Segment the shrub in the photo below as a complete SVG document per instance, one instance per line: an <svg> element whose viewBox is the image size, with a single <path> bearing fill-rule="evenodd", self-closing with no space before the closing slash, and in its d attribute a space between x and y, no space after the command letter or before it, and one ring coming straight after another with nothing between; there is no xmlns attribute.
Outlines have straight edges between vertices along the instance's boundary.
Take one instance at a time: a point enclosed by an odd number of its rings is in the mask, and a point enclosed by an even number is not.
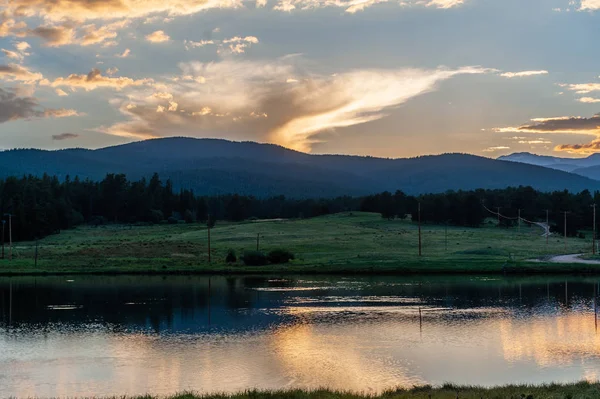
<svg viewBox="0 0 600 399"><path fill-rule="evenodd" d="M269 252L268 257L269 262L275 264L280 264L287 263L295 258L293 253L287 250L283 249L276 249Z"/></svg>
<svg viewBox="0 0 600 399"><path fill-rule="evenodd" d="M103 225L107 223L107 219L105 217L101 216L94 216L90 221L90 225L97 227Z"/></svg>
<svg viewBox="0 0 600 399"><path fill-rule="evenodd" d="M178 219L172 216L167 219L169 225L170 224L176 224L178 223Z"/></svg>
<svg viewBox="0 0 600 399"><path fill-rule="evenodd" d="M237 257L235 252L233 249L229 249L227 253L226 259L226 263L236 263L237 261Z"/></svg>
<svg viewBox="0 0 600 399"><path fill-rule="evenodd" d="M162 211L154 209L153 209L149 211L148 218L151 223L157 224L161 222L164 218L164 215Z"/></svg>
<svg viewBox="0 0 600 399"><path fill-rule="evenodd" d="M267 265L268 263L268 259L266 255L262 252L258 251L247 251L244 253L243 260L244 264L248 266L260 266Z"/></svg>
<svg viewBox="0 0 600 399"><path fill-rule="evenodd" d="M192 223L196 221L195 215L189 210L186 210L184 213L184 217L185 223Z"/></svg>

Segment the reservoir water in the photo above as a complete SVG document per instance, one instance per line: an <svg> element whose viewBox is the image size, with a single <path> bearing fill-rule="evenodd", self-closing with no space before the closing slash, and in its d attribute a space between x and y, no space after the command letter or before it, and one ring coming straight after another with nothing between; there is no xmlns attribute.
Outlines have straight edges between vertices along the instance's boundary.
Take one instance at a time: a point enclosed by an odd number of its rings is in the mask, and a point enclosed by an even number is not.
<svg viewBox="0 0 600 399"><path fill-rule="evenodd" d="M595 313L595 299L598 295L600 278L542 277L515 278L462 276L362 277L334 276L78 276L70 277L24 277L0 278L0 397L58 397L151 394L165 395L188 390L203 392L233 392L251 388L272 389L325 387L373 393L397 386L451 383L489 385L512 383L569 382L600 379L600 339Z"/></svg>

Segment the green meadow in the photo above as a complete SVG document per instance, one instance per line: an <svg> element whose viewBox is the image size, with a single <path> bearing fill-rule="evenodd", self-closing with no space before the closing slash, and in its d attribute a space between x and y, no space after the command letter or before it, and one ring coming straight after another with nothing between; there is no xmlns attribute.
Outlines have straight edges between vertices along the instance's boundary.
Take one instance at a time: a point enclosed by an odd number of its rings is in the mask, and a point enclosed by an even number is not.
<svg viewBox="0 0 600 399"><path fill-rule="evenodd" d="M269 272L316 273L520 273L600 272L600 266L580 264L556 264L543 262L550 256L567 253L591 253L591 238L568 238L566 245L562 236L551 236L547 243L540 227L498 228L492 219L482 228L449 227L436 225L422 225L422 256L419 256L418 224L404 220L385 220L378 214L354 212L297 220L250 221L239 223L218 222L211 232L210 263L208 253L208 230L203 224L166 224L146 226L110 225L95 227L85 226L50 236L38 242L20 242L14 244L12 262L7 259L0 262L0 274L84 273L265 273ZM296 258L288 264L254 267L245 265L239 260L245 251L257 249L257 236L259 249L266 252L282 248L292 251ZM230 264L224 262L229 249L235 250L238 262Z"/></svg>

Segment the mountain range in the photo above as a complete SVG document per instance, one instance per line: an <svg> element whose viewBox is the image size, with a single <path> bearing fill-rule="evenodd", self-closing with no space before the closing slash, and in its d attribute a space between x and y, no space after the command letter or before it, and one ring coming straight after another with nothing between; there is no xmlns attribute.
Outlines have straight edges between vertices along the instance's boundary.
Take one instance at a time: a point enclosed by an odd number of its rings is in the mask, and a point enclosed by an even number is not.
<svg viewBox="0 0 600 399"><path fill-rule="evenodd" d="M572 170L558 166L572 165L572 160L537 156L530 154L517 154L497 160L465 154L447 154L412 158L394 159L341 155L317 155L298 152L276 145L251 142L235 142L216 139L164 138L137 142L94 150L86 149L70 149L51 151L35 149L19 149L0 152L0 177L50 174L63 179L67 176L100 180L108 173L124 173L131 179L148 178L156 171L163 180L170 178L176 188L189 188L202 195L236 193L261 197L277 195L300 198L311 198L347 195L363 195L377 192L401 190L409 194L434 193L450 190L491 189L512 186L529 185L541 191L568 190L578 192L585 189L600 190L600 182L578 171L597 166L600 180L600 157L590 157L588 167L581 163Z"/></svg>
<svg viewBox="0 0 600 399"><path fill-rule="evenodd" d="M498 160L509 161L528 164L541 166L553 169L565 171L600 181L600 153L596 153L584 158L565 158L539 155L526 152L521 152L499 157Z"/></svg>

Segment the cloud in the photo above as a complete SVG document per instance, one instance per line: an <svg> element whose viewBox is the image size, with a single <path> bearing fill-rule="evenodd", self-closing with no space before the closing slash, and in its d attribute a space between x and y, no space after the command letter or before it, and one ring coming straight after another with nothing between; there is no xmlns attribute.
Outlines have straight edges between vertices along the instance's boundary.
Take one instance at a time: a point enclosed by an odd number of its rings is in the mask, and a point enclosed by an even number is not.
<svg viewBox="0 0 600 399"><path fill-rule="evenodd" d="M76 41L83 46L87 46L95 44L102 43L104 47L107 47L118 44L114 40L117 36L117 31L126 27L129 23L127 19L123 20L99 27L94 24L90 24L82 27L81 30L82 37Z"/></svg>
<svg viewBox="0 0 600 399"><path fill-rule="evenodd" d="M67 93L61 89L56 89L55 91L58 96L68 96L68 93Z"/></svg>
<svg viewBox="0 0 600 399"><path fill-rule="evenodd" d="M492 147L489 147L481 151L486 152L494 152L508 150L511 148L507 146L496 146Z"/></svg>
<svg viewBox="0 0 600 399"><path fill-rule="evenodd" d="M147 85L152 83L153 79L142 79L136 80L126 77L112 77L102 76L100 69L95 68L86 75L72 74L65 78L60 77L51 82L49 86L56 87L69 87L73 89L81 88L87 91L94 90L98 88L110 88L120 90L126 87Z"/></svg>
<svg viewBox="0 0 600 399"><path fill-rule="evenodd" d="M21 42L17 42L15 45L15 47L19 52L23 53L30 49L31 47L28 42L22 41Z"/></svg>
<svg viewBox="0 0 600 399"><path fill-rule="evenodd" d="M197 42L193 41L185 40L184 43L186 50L190 50L188 49L193 48L203 47L207 45L211 45L216 43L212 40L202 40Z"/></svg>
<svg viewBox="0 0 600 399"><path fill-rule="evenodd" d="M252 2L248 0L50 0L4 0L0 14L0 37L13 36L21 37L28 36L36 36L45 40L48 46L55 47L70 44L89 45L101 43L113 45L120 30L133 20L139 19L146 24L172 22L175 17L191 15L213 9L234 9L243 8L249 4L254 4L256 8L266 7L268 1L262 0ZM281 11L304 10L329 7L343 8L347 13L355 13L376 4L391 1L402 6L448 9L463 5L466 0L275 0L272 9ZM27 24L33 21L42 21L43 25L29 29Z"/></svg>
<svg viewBox="0 0 600 399"><path fill-rule="evenodd" d="M2 53L8 58L15 59L20 61L23 60L23 56L17 52L4 49L1 49Z"/></svg>
<svg viewBox="0 0 600 399"><path fill-rule="evenodd" d="M600 103L600 99L591 97L581 97L583 98L579 98L578 101L584 103Z"/></svg>
<svg viewBox="0 0 600 399"><path fill-rule="evenodd" d="M119 111L130 120L110 126L99 127L100 131L118 136L144 138L168 135L211 136L219 132L231 138L271 141L287 147L308 151L317 139L314 135L338 128L360 124L383 118L394 108L419 95L435 90L439 83L458 75L490 72L484 68L472 67L456 69L374 69L349 71L331 75L322 75L303 72L293 64L294 58L285 58L273 62L239 61L232 59L209 63L194 62L181 64L182 75L160 84L165 87L157 92L148 86L128 89L127 95L118 102ZM287 83L291 77L298 81L293 84Z"/></svg>
<svg viewBox="0 0 600 399"><path fill-rule="evenodd" d="M128 47L124 52L119 54L115 54L116 57L121 58L128 58L131 53L131 51Z"/></svg>
<svg viewBox="0 0 600 399"><path fill-rule="evenodd" d="M17 64L0 65L0 79L4 79L10 81L20 81L26 83L33 83L39 81L44 78L41 73L33 72L27 68Z"/></svg>
<svg viewBox="0 0 600 399"><path fill-rule="evenodd" d="M60 109L46 109L43 114L44 117L65 118L63 117L79 116L83 115L75 110L62 108Z"/></svg>
<svg viewBox="0 0 600 399"><path fill-rule="evenodd" d="M591 10L591 11L600 9L600 0L581 0L581 2L579 10L585 11L587 10Z"/></svg>
<svg viewBox="0 0 600 399"><path fill-rule="evenodd" d="M425 3L429 7L435 7L443 9L446 9L455 7L460 6L464 4L465 0L431 0Z"/></svg>
<svg viewBox="0 0 600 399"><path fill-rule="evenodd" d="M571 91L573 91L577 94L586 94L597 91L600 91L600 83L583 83L581 84L559 84L560 87L564 87Z"/></svg>
<svg viewBox="0 0 600 399"><path fill-rule="evenodd" d="M54 140L58 140L58 141L74 139L78 138L81 136L79 134L69 133L61 133L63 134L52 135L52 139Z"/></svg>
<svg viewBox="0 0 600 399"><path fill-rule="evenodd" d="M584 117L565 116L546 118L535 118L530 121L534 123L527 124L517 127L499 128L494 130L498 132L519 132L543 134L573 134L594 136L597 138L586 144L565 144L559 145L554 148L555 151L565 151L570 153L587 154L600 150L600 113L588 118Z"/></svg>
<svg viewBox="0 0 600 399"><path fill-rule="evenodd" d="M278 0L272 9L286 12L290 12L297 9L305 10L328 7L335 7L344 8L346 12L352 14L363 10L373 5L381 3L386 3L390 0ZM413 7L417 6L441 9L448 9L460 6L464 4L466 0L400 0L395 2L403 6Z"/></svg>
<svg viewBox="0 0 600 399"><path fill-rule="evenodd" d="M536 71L531 71L511 72L506 72L501 74L500 76L508 78L529 77L529 76L542 75L548 74L549 72L545 70L538 70Z"/></svg>
<svg viewBox="0 0 600 399"><path fill-rule="evenodd" d="M166 42L170 40L170 38L164 31L160 30L159 30L145 36L146 40L153 43L159 43Z"/></svg>
<svg viewBox="0 0 600 399"><path fill-rule="evenodd" d="M57 47L75 43L75 28L65 25L60 25L58 26L41 26L28 31L28 36L35 36L43 39L48 47Z"/></svg>
<svg viewBox="0 0 600 399"><path fill-rule="evenodd" d="M4 123L21 119L27 120L35 118L52 117L65 117L78 115L77 111L65 109L44 109L34 97L20 97L13 91L0 88L0 123Z"/></svg>
<svg viewBox="0 0 600 399"><path fill-rule="evenodd" d="M546 140L539 139L535 140L519 140L518 143L521 144L527 144L531 145L540 144L552 144L552 141Z"/></svg>
<svg viewBox="0 0 600 399"><path fill-rule="evenodd" d="M1 49L7 58L13 59L22 62L25 58L31 54L26 51L32 47L26 42L18 42L14 44L15 51L5 49Z"/></svg>
<svg viewBox="0 0 600 399"><path fill-rule="evenodd" d="M241 37L238 36L223 40L223 44L228 44L227 50L234 54L239 54L244 53L246 48L253 44L260 43L257 37L251 36ZM220 51L222 52L222 48Z"/></svg>
<svg viewBox="0 0 600 399"><path fill-rule="evenodd" d="M600 113L589 118L579 117L566 117L566 116L547 118L536 118L531 120L533 123L522 125L518 127L514 127L496 128L495 131L500 132L514 132L548 134L552 133L571 134L581 134L596 135L600 134Z"/></svg>

